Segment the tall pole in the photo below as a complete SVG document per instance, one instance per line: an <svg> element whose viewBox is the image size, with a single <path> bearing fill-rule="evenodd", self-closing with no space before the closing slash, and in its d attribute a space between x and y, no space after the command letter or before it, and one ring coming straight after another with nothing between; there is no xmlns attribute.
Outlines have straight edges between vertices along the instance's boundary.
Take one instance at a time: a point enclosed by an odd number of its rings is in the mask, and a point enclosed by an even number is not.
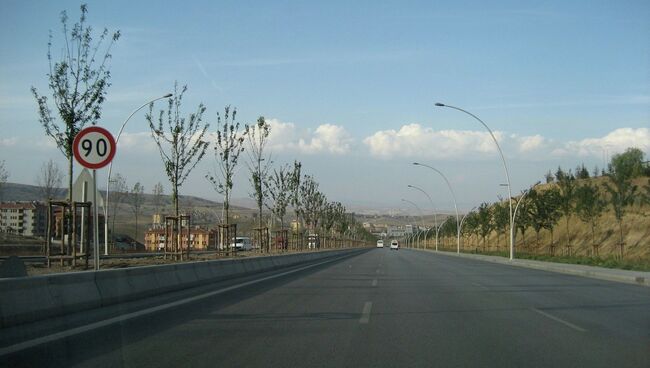
<svg viewBox="0 0 650 368"><path fill-rule="evenodd" d="M436 213L435 206L429 194L422 189L416 186L412 185L409 184L408 187L414 189L415 189L423 193L429 200L431 204L433 212L434 220L434 227L437 228L437 218ZM438 245L436 241L435 248L437 252L438 250ZM425 236L425 245L426 243L426 234Z"/></svg>
<svg viewBox="0 0 650 368"><path fill-rule="evenodd" d="M106 186L106 199L104 203L104 238L105 244L104 251L104 255L108 255L108 215L109 193L109 188L110 180L112 169L112 161L110 162L108 172ZM174 94L169 93L162 96L154 99L147 102L136 109L132 112L122 124L115 141L116 146L119 140L124 128L128 122L135 114L137 112L146 106L158 100L170 97Z"/></svg>
<svg viewBox="0 0 650 368"><path fill-rule="evenodd" d="M449 218L448 216L436 229L436 244L438 244L438 240L439 232L442 227L447 221Z"/></svg>
<svg viewBox="0 0 650 368"><path fill-rule="evenodd" d="M464 215L461 220L459 227L460 231L462 231L462 226L467 216L477 208L475 207L474 207Z"/></svg>
<svg viewBox="0 0 650 368"><path fill-rule="evenodd" d="M420 208L414 202L404 199L401 200L412 205L417 209L420 215L420 221L422 225L423 229L425 227L424 225L423 218L423 214ZM419 231L418 229L417 236L418 236L417 241L417 245L419 249L420 246L420 236ZM416 226L420 227L419 226L416 221Z"/></svg>
<svg viewBox="0 0 650 368"><path fill-rule="evenodd" d="M454 109L465 113L469 115L474 118L482 124L488 131L493 140L496 145L502 160L507 181L509 202L509 212L510 234L510 260L514 260L514 233L513 229L514 223L513 210L510 178L505 158L499 145L491 129L480 119L475 115L463 109L454 106L448 105L441 103L436 103L435 106L442 107L446 107Z"/></svg>
<svg viewBox="0 0 650 368"><path fill-rule="evenodd" d="M456 198L455 194L451 185L447 178L442 172L435 168L431 166L425 164L414 162L413 165L426 167L438 173L445 181L451 193L453 198L456 216L457 232L457 253L460 253L460 238L459 226L459 216Z"/></svg>
<svg viewBox="0 0 650 368"><path fill-rule="evenodd" d="M532 189L536 186L539 182L535 184L530 188L522 192L522 195L518 200L515 207L513 214L513 219L512 223L513 227L516 227L516 217L518 210L519 206L522 202L525 197L530 191ZM513 241L515 240L513 235Z"/></svg>

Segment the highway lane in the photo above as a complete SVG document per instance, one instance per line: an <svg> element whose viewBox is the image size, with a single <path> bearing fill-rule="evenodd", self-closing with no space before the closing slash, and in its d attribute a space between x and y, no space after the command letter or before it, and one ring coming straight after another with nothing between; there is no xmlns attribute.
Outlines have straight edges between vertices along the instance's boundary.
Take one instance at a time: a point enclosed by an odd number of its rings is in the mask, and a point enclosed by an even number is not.
<svg viewBox="0 0 650 368"><path fill-rule="evenodd" d="M523 367L650 367L650 290L645 287L602 281L409 250L375 249L361 255L227 292L177 308L116 324L30 350L3 361L12 365L30 365L102 367L116 366L151 367L206 366L286 367L291 366L320 367L441 367L464 366Z"/></svg>

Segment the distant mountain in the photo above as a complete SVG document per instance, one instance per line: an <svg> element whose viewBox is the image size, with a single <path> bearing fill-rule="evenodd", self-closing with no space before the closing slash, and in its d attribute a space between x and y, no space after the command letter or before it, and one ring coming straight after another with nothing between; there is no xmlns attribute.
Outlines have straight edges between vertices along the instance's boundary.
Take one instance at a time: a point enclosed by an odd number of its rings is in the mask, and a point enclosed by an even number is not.
<svg viewBox="0 0 650 368"><path fill-rule="evenodd" d="M44 201L40 186L15 183L4 183L0 199L3 201ZM186 195L179 196L181 206L190 207L221 207L222 203L194 196ZM60 199L64 199L67 193L67 188L57 188L55 191L55 198ZM154 195L144 193L144 205L153 205ZM243 206L240 202L235 205L231 205L232 210L248 210L250 207ZM171 200L170 195L164 195L164 201L167 205ZM105 191L100 190L100 195L105 196ZM111 199L115 194L111 192Z"/></svg>

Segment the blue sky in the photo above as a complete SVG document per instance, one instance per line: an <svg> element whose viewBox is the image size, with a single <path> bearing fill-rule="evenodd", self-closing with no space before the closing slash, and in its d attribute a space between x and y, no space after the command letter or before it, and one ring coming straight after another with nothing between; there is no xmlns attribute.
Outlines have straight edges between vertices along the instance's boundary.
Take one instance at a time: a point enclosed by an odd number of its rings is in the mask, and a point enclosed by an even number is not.
<svg viewBox="0 0 650 368"><path fill-rule="evenodd" d="M441 179L407 163L420 160L445 171L466 209L506 194L499 184L504 181L500 159L484 128L468 116L452 110L433 107L436 100L459 106L479 116L496 132L509 164L514 193L525 188L559 165L572 168L583 161L590 168L633 144L650 153L650 3L644 1L461 2L457 1L281 2L232 1L178 2L89 1L89 22L96 28L120 29L123 35L113 50L111 88L99 124L116 133L123 120L139 105L172 89L174 81L190 86L184 103L188 113L202 101L208 107L206 118L215 127L216 113L226 105L237 106L241 123L253 122L260 114L273 121L272 149L275 163L303 160L307 172L314 174L327 196L353 207L403 208L402 197L431 207L419 194L408 191L407 183L428 188L438 209L449 210L452 204ZM61 43L59 12L66 9L72 21L78 19L78 1L2 1L0 9L0 159L6 160L11 182L32 183L42 162L53 157L63 168L64 158L49 142L37 120L35 103L28 90L32 85L46 93L46 58L48 30L53 32L55 48ZM130 185L140 180L148 191L160 180L169 188L141 112L129 122L115 158L114 171L126 175ZM217 199L203 176L214 164L211 154L194 170L182 192ZM235 196L244 198L249 191L244 164L238 174Z"/></svg>

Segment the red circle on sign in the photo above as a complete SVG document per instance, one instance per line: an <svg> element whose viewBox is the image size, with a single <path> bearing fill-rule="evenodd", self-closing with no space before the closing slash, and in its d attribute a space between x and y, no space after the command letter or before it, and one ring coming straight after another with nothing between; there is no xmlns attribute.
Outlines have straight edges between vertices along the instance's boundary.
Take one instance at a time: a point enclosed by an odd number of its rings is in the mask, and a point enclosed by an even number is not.
<svg viewBox="0 0 650 368"><path fill-rule="evenodd" d="M76 160L84 167L91 169L99 169L109 164L112 160L116 151L116 143L111 133L107 130L98 126L91 126L80 131L75 137L73 144L73 153ZM84 158L80 150L80 144L85 137L92 133L96 133L93 135L98 135L105 139L108 143L108 147L104 147L110 152L107 152L106 157L102 157L101 161L95 162L90 162ZM91 150L95 145L91 140Z"/></svg>

